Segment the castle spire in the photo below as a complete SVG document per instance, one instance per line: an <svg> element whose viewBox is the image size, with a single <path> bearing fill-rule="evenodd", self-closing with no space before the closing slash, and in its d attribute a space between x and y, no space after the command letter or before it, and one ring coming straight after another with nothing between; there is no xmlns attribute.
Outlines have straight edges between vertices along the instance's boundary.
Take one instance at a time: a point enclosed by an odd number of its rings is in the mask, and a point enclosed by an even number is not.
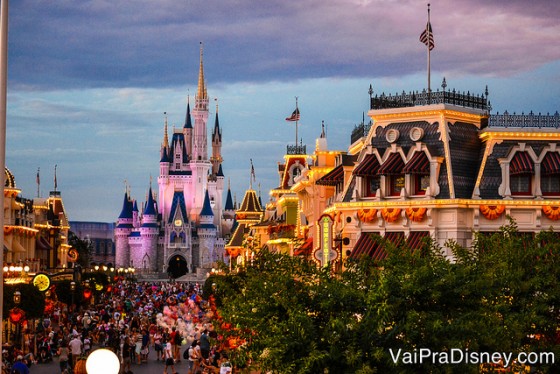
<svg viewBox="0 0 560 374"><path fill-rule="evenodd" d="M165 117L164 126L164 131L163 146L166 150L169 146L168 137L168 119L167 112L164 112Z"/></svg>
<svg viewBox="0 0 560 374"><path fill-rule="evenodd" d="M200 42L200 64L198 82L197 99L199 100L203 100L207 99L207 92L205 84L204 76L203 59L203 44L204 43Z"/></svg>
<svg viewBox="0 0 560 374"><path fill-rule="evenodd" d="M187 108L185 121L184 126L184 128L188 128L192 129L192 123L190 111L190 95L188 95L187 102Z"/></svg>

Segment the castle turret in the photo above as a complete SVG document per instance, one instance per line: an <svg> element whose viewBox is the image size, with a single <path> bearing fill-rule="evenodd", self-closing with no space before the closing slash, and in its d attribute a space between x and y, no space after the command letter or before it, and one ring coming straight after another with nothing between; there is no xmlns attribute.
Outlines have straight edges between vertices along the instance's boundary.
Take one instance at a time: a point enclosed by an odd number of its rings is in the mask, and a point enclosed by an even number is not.
<svg viewBox="0 0 560 374"><path fill-rule="evenodd" d="M218 104L216 104L215 125L212 134L212 155L211 159L212 167L212 175L217 176L221 169L221 164L223 160L221 155L222 139L221 129L220 129L218 113Z"/></svg>
<svg viewBox="0 0 560 374"><path fill-rule="evenodd" d="M115 229L115 267L130 267L130 253L128 245L128 237L131 233L133 229L133 205L129 197L128 192L125 191L122 209L117 221L117 225Z"/></svg>
<svg viewBox="0 0 560 374"><path fill-rule="evenodd" d="M187 146L187 154L192 155L193 132L193 129L190 108L190 96L188 96L187 101L187 106L184 126L183 127L183 131L185 138L185 139Z"/></svg>
<svg viewBox="0 0 560 374"><path fill-rule="evenodd" d="M200 223L197 230L199 242L200 266L203 267L211 267L212 262L216 260L214 247L216 242L217 229L213 222L214 220L214 215L208 192L206 190L203 208L200 213Z"/></svg>
<svg viewBox="0 0 560 374"><path fill-rule="evenodd" d="M209 108L208 107L208 97L204 78L203 57L203 47L201 42L200 47L200 62L198 84L197 94L195 98L195 108L192 113L195 119L193 134L193 140L192 159L197 161L204 160L208 160L207 143L207 125Z"/></svg>
<svg viewBox="0 0 560 374"><path fill-rule="evenodd" d="M159 231L159 225L157 219L157 211L155 202L153 198L152 188L150 187L146 204L142 218L142 224L140 228L141 244L141 250L131 253L131 256L134 261L135 266L143 272L157 271L157 243Z"/></svg>

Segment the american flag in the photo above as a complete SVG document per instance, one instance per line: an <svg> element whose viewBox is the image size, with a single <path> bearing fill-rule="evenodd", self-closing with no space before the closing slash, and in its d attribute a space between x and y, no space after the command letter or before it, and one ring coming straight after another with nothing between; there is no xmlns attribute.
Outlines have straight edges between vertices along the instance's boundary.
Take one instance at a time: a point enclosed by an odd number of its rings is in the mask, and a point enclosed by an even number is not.
<svg viewBox="0 0 560 374"><path fill-rule="evenodd" d="M300 117L300 113L298 108L296 106L296 108L291 115L291 116L286 118L286 121L294 122L295 121L299 121Z"/></svg>
<svg viewBox="0 0 560 374"><path fill-rule="evenodd" d="M252 159L250 159L251 165L251 175L252 181L255 181L256 179L255 172Z"/></svg>
<svg viewBox="0 0 560 374"><path fill-rule="evenodd" d="M435 46L432 29L431 24L429 21L426 26L426 28L421 34L419 40L428 47L430 51L435 47Z"/></svg>

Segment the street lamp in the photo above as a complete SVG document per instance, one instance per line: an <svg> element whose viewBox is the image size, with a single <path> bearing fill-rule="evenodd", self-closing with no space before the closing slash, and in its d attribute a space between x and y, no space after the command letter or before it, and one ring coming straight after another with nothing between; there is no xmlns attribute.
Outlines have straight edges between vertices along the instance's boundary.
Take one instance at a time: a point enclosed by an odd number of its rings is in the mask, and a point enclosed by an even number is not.
<svg viewBox="0 0 560 374"><path fill-rule="evenodd" d="M74 297L76 286L76 282L72 281L70 282L70 286L72 301L72 311L74 308Z"/></svg>
<svg viewBox="0 0 560 374"><path fill-rule="evenodd" d="M14 304L19 305L21 302L21 294L19 290L16 290L14 293L13 298Z"/></svg>

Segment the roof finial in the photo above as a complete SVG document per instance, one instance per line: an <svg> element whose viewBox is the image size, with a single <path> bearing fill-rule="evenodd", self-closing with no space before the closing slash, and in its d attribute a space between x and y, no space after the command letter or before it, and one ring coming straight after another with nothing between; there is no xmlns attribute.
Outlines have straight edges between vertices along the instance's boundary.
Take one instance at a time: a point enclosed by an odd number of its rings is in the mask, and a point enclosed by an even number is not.
<svg viewBox="0 0 560 374"><path fill-rule="evenodd" d="M203 60L203 44L201 40L200 45L200 64L198 82L198 86L197 99L200 100L207 99L207 93L205 85L204 75Z"/></svg>
<svg viewBox="0 0 560 374"><path fill-rule="evenodd" d="M165 119L164 124L164 135L163 146L167 149L169 145L168 138L168 119L167 112L164 112Z"/></svg>
<svg viewBox="0 0 560 374"><path fill-rule="evenodd" d="M228 177L228 189L229 191L231 186L230 183L230 177Z"/></svg>
<svg viewBox="0 0 560 374"><path fill-rule="evenodd" d="M216 103L216 115L218 112L218 98L216 98L218 97L214 98L214 100Z"/></svg>
<svg viewBox="0 0 560 374"><path fill-rule="evenodd" d="M326 137L325 128L324 120L322 120L322 130L320 138L324 138Z"/></svg>
<svg viewBox="0 0 560 374"><path fill-rule="evenodd" d="M127 179L124 179L124 181L125 193L129 192L128 191L128 188Z"/></svg>

